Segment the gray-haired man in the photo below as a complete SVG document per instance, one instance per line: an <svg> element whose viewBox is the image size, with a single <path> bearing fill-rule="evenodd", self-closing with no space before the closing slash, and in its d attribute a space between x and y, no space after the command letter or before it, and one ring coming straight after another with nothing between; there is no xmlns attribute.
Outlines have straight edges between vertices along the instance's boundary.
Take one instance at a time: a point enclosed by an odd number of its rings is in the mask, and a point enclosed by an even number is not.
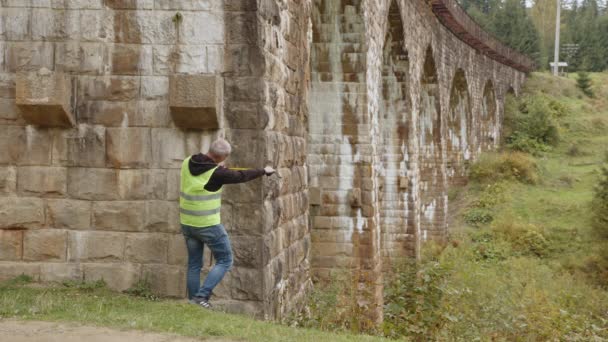
<svg viewBox="0 0 608 342"><path fill-rule="evenodd" d="M276 171L271 167L235 171L219 165L231 154L231 147L229 143L221 138L212 143L207 155L200 153L184 159L181 170L180 191L180 221L188 252L188 264L187 281L188 295L191 302L206 308L212 307L209 301L213 290L232 266L233 259L230 241L220 219L222 185L242 183L255 179L263 175L272 175ZM204 246L208 247L216 260L215 264L207 276L202 286L200 286L200 276Z"/></svg>

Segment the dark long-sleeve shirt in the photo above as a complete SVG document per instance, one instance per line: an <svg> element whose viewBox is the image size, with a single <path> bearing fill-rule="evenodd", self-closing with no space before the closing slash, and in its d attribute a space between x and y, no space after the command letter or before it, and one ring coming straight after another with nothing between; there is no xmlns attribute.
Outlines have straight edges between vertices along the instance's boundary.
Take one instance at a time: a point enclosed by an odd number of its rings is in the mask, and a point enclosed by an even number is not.
<svg viewBox="0 0 608 342"><path fill-rule="evenodd" d="M214 192L219 190L224 184L232 184L243 183L260 177L265 174L264 169L235 170L231 170L220 165L213 173L209 181L205 186L205 190ZM189 162L189 170L192 175L197 176L217 166L218 166L213 160L204 154L200 153L192 156Z"/></svg>

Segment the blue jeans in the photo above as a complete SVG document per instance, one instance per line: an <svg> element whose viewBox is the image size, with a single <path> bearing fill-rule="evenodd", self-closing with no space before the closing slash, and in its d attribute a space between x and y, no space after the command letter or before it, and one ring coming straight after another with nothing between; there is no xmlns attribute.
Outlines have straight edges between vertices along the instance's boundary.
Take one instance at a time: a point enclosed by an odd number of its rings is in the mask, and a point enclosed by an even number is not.
<svg viewBox="0 0 608 342"><path fill-rule="evenodd" d="M189 299L195 296L209 299L213 290L231 268L233 263L233 256L230 241L222 224L202 228L189 226L181 224L183 234L185 238L188 254L187 286ZM216 262L204 281L203 286L199 288L200 284L200 277L203 261L203 250L205 245L210 249Z"/></svg>

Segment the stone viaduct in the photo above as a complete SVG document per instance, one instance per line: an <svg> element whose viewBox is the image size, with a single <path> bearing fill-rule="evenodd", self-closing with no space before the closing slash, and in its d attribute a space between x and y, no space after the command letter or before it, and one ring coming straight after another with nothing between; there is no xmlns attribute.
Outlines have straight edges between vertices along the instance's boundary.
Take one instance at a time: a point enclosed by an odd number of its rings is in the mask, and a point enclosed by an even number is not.
<svg viewBox="0 0 608 342"><path fill-rule="evenodd" d="M146 277L156 291L169 296L185 296L185 249L178 222L178 169L184 157L207 148L214 137L223 136L235 146L228 164L241 167L276 166L282 175L226 188L222 217L233 243L236 263L216 295L227 309L277 320L300 306L314 279L326 279L334 269L351 271L357 302L373 323L381 320L384 270L397 260L416 257L423 241L447 238L448 185L465 182L465 165L483 150L491 149L499 141L504 99L508 92L518 93L533 63L502 45L474 24L452 0L0 0L0 281L23 273L43 281L102 279L119 291Z"/></svg>

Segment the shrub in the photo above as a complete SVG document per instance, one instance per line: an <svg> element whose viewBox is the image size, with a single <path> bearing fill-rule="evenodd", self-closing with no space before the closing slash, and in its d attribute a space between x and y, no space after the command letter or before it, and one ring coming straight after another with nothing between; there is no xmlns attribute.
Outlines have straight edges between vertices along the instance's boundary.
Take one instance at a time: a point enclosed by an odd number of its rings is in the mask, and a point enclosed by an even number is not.
<svg viewBox="0 0 608 342"><path fill-rule="evenodd" d="M95 281L89 282L82 281L68 280L62 282L63 286L79 290L86 291L92 291L98 289L105 288L106 284L104 280L103 279Z"/></svg>
<svg viewBox="0 0 608 342"><path fill-rule="evenodd" d="M525 154L517 152L508 152L510 153L490 154L482 155L480 159L470 167L469 178L480 183L490 183L506 179L511 179L530 184L535 184L539 182L538 168L534 160Z"/></svg>
<svg viewBox="0 0 608 342"><path fill-rule="evenodd" d="M577 75L577 86L585 95L589 97L593 97L595 95L594 94L591 88L592 84L592 82L587 72L581 71L579 71Z"/></svg>
<svg viewBox="0 0 608 342"><path fill-rule="evenodd" d="M545 95L536 94L519 99L514 103L507 103L505 110L505 120L504 124L505 128L506 145L511 149L534 154L548 150L549 146L556 146L560 139L559 130L557 118L566 116L568 109L563 103L555 99Z"/></svg>
<svg viewBox="0 0 608 342"><path fill-rule="evenodd" d="M465 222L469 224L474 226L478 226L490 223L494 219L493 215L491 211L485 208L471 208L464 214L464 218Z"/></svg>
<svg viewBox="0 0 608 342"><path fill-rule="evenodd" d="M492 230L502 239L510 243L514 252L523 255L531 255L541 257L546 256L549 251L549 244L544 234L544 230L532 224L523 224L513 217L507 216L494 221L492 225Z"/></svg>

